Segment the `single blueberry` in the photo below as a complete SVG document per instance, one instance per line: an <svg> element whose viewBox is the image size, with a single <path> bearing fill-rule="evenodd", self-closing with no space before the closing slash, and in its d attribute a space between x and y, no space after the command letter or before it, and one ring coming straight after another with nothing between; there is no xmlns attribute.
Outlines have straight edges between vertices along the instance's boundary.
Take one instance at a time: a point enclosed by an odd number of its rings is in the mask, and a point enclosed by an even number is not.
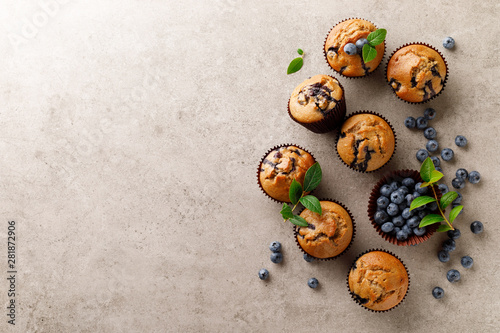
<svg viewBox="0 0 500 333"><path fill-rule="evenodd" d="M424 130L428 125L428 120L426 118L422 117L418 117L416 120L416 125L417 129Z"/></svg>
<svg viewBox="0 0 500 333"><path fill-rule="evenodd" d="M409 236L411 236L413 233L413 229L411 228L406 224L402 226L402 231L403 231Z"/></svg>
<svg viewBox="0 0 500 333"><path fill-rule="evenodd" d="M448 237L451 239L455 240L459 238L461 234L460 230L456 228L453 230L449 230L447 233Z"/></svg>
<svg viewBox="0 0 500 333"><path fill-rule="evenodd" d="M406 207L408 208L405 208L402 212L401 216L405 219L407 220L413 216L413 211L410 211L410 208Z"/></svg>
<svg viewBox="0 0 500 333"><path fill-rule="evenodd" d="M428 151L424 149L417 150L416 157L419 162L423 162L429 155Z"/></svg>
<svg viewBox="0 0 500 333"><path fill-rule="evenodd" d="M407 206L411 206L411 202L415 199L414 198L413 194L407 194L405 197L406 202Z"/></svg>
<svg viewBox="0 0 500 333"><path fill-rule="evenodd" d="M458 195L456 199L454 200L453 200L452 204L456 204L457 205L461 203L463 197L461 193L457 191L455 191Z"/></svg>
<svg viewBox="0 0 500 333"><path fill-rule="evenodd" d="M398 191L399 191L404 195L402 196L406 196L409 192L409 190L407 186L403 185L399 187Z"/></svg>
<svg viewBox="0 0 500 333"><path fill-rule="evenodd" d="M317 279L315 278L310 278L308 281L308 285L309 287L315 289L313 288L317 288L319 283Z"/></svg>
<svg viewBox="0 0 500 333"><path fill-rule="evenodd" d="M443 250L449 252L454 251L456 248L456 243L453 239L449 238L450 239L445 240L442 245Z"/></svg>
<svg viewBox="0 0 500 333"><path fill-rule="evenodd" d="M407 239L408 238L408 234L402 229L403 230L398 231L396 235L397 240L399 241L403 241Z"/></svg>
<svg viewBox="0 0 500 333"><path fill-rule="evenodd" d="M349 55L355 55L357 53L357 49L355 44L351 43L347 43L344 47L343 49L346 54Z"/></svg>
<svg viewBox="0 0 500 333"><path fill-rule="evenodd" d="M412 193L414 194L412 194L414 198L416 198L422 195L416 191L414 192Z"/></svg>
<svg viewBox="0 0 500 333"><path fill-rule="evenodd" d="M430 152L434 152L438 150L439 146L438 142L435 140L429 140L426 145L426 149Z"/></svg>
<svg viewBox="0 0 500 333"><path fill-rule="evenodd" d="M425 207L423 210L419 210L417 214L417 215L421 221L427 214L428 216L428 212L425 209Z"/></svg>
<svg viewBox="0 0 500 333"><path fill-rule="evenodd" d="M435 167L439 167L440 165L440 159L438 157L434 156L432 156L431 159Z"/></svg>
<svg viewBox="0 0 500 333"><path fill-rule="evenodd" d="M388 218L389 218L387 213L385 211L381 210L380 210L376 212L374 216L374 221L378 224L380 225L386 222L387 222Z"/></svg>
<svg viewBox="0 0 500 333"><path fill-rule="evenodd" d="M473 259L469 256L463 256L461 259L461 263L464 268L468 269L472 267L473 265Z"/></svg>
<svg viewBox="0 0 500 333"><path fill-rule="evenodd" d="M405 119L404 124L408 129L412 129L415 128L416 124L416 122L415 118L410 116Z"/></svg>
<svg viewBox="0 0 500 333"><path fill-rule="evenodd" d="M465 186L465 181L461 179L455 178L452 181L452 186L456 189L463 189Z"/></svg>
<svg viewBox="0 0 500 333"><path fill-rule="evenodd" d="M426 194L428 190L428 188L426 187L421 187L419 186L423 183L422 182L418 182L415 186L415 190L420 194Z"/></svg>
<svg viewBox="0 0 500 333"><path fill-rule="evenodd" d="M443 41L443 47L445 47L447 49L452 49L455 45L455 40L451 37L446 37Z"/></svg>
<svg viewBox="0 0 500 333"><path fill-rule="evenodd" d="M444 263L449 261L450 260L450 256L448 252L444 250L442 250L438 252L438 257L439 261Z"/></svg>
<svg viewBox="0 0 500 333"><path fill-rule="evenodd" d="M411 228L417 228L419 226L420 220L418 216L413 216L407 220L407 225Z"/></svg>
<svg viewBox="0 0 500 333"><path fill-rule="evenodd" d="M394 224L390 222L388 222L384 223L381 227L381 230L386 233L389 233L394 230Z"/></svg>
<svg viewBox="0 0 500 333"><path fill-rule="evenodd" d="M390 202L388 198L384 196L382 196L377 199L377 207L381 209L386 209Z"/></svg>
<svg viewBox="0 0 500 333"><path fill-rule="evenodd" d="M450 148L444 148L441 152L441 156L444 161L449 161L454 158L454 153L452 149Z"/></svg>
<svg viewBox="0 0 500 333"><path fill-rule="evenodd" d="M394 203L390 203L387 208L386 210L388 215L391 216L395 216L399 213L399 209L398 205ZM385 220L384 222L386 222Z"/></svg>
<svg viewBox="0 0 500 333"><path fill-rule="evenodd" d="M457 168L456 174L456 178L465 180L466 178L467 180L468 174L467 170L463 168L459 168L458 170Z"/></svg>
<svg viewBox="0 0 500 333"><path fill-rule="evenodd" d="M438 208L437 202L432 202L427 204L427 209L429 212L433 212L437 210Z"/></svg>
<svg viewBox="0 0 500 333"><path fill-rule="evenodd" d="M440 191L442 195L443 195L449 192L449 189L447 185L445 184L440 184L439 183L438 188Z"/></svg>
<svg viewBox="0 0 500 333"><path fill-rule="evenodd" d="M387 185L383 185L380 189L380 194L388 198L390 197L390 195L393 191L390 186L386 184Z"/></svg>
<svg viewBox="0 0 500 333"><path fill-rule="evenodd" d="M436 113L435 109L431 108L426 108L424 112L424 116L427 120L431 120L435 118L436 114Z"/></svg>
<svg viewBox="0 0 500 333"><path fill-rule="evenodd" d="M272 241L269 247L269 249L273 252L280 252L281 248L281 243L277 241Z"/></svg>
<svg viewBox="0 0 500 333"><path fill-rule="evenodd" d="M431 139L435 139L437 134L436 130L432 127L429 127L424 130L424 137L429 140Z"/></svg>
<svg viewBox="0 0 500 333"><path fill-rule="evenodd" d="M397 216L392 219L392 224L393 222L394 226L398 227L402 227L405 223L405 221L401 215L399 215Z"/></svg>
<svg viewBox="0 0 500 333"><path fill-rule="evenodd" d="M281 263L283 259L283 255L279 252L273 252L270 257L271 261L276 264Z"/></svg>
<svg viewBox="0 0 500 333"><path fill-rule="evenodd" d="M398 190L391 193L391 202L392 202L399 205L400 204L404 201L404 197L403 193Z"/></svg>
<svg viewBox="0 0 500 333"><path fill-rule="evenodd" d="M426 232L426 227L422 227L420 228L414 228L413 231L416 236L423 236Z"/></svg>
<svg viewBox="0 0 500 333"><path fill-rule="evenodd" d="M269 276L269 274L268 270L263 268L264 269L259 270L258 275L261 280L266 280Z"/></svg>
<svg viewBox="0 0 500 333"><path fill-rule="evenodd" d="M467 144L467 140L464 136L460 135L458 135L455 139L455 144L459 147L465 147Z"/></svg>
<svg viewBox="0 0 500 333"><path fill-rule="evenodd" d="M313 257L306 253L303 254L303 259L307 262L312 262L314 261L314 257Z"/></svg>
<svg viewBox="0 0 500 333"><path fill-rule="evenodd" d="M453 283L459 281L460 279L460 272L458 270L452 269L447 272L447 277L448 281Z"/></svg>
<svg viewBox="0 0 500 333"><path fill-rule="evenodd" d="M363 46L366 44L368 44L368 40L365 38L361 38L357 40L355 44L358 49L362 50Z"/></svg>
<svg viewBox="0 0 500 333"><path fill-rule="evenodd" d="M484 229L483 224L479 221L475 221L473 222L472 222L470 227L472 232L475 234L479 234L479 233L483 232Z"/></svg>
<svg viewBox="0 0 500 333"><path fill-rule="evenodd" d="M399 186L399 183L397 181L393 181L390 185L391 188L393 192L397 190L398 190Z"/></svg>
<svg viewBox="0 0 500 333"><path fill-rule="evenodd" d="M480 173L477 171L471 171L469 174L468 179L471 184L475 184L479 183L480 179Z"/></svg>
<svg viewBox="0 0 500 333"><path fill-rule="evenodd" d="M415 184L415 180L412 178L405 178L404 180L403 178L402 185L403 185L407 187L408 188L413 188Z"/></svg>
<svg viewBox="0 0 500 333"><path fill-rule="evenodd" d="M435 287L432 291L433 298L440 299L444 297L444 291L443 289L439 287Z"/></svg>

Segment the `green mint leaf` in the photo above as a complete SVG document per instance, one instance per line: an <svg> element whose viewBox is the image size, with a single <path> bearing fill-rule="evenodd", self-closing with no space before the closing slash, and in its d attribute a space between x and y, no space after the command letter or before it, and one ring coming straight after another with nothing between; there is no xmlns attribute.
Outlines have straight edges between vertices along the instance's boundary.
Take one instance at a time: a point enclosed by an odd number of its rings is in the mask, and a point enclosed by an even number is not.
<svg viewBox="0 0 500 333"><path fill-rule="evenodd" d="M438 181L445 176L440 172L436 170L432 170L434 171L431 171L431 177L429 183L434 183Z"/></svg>
<svg viewBox="0 0 500 333"><path fill-rule="evenodd" d="M299 48L297 51L297 52L299 55L303 55L304 54L303 50Z"/></svg>
<svg viewBox="0 0 500 333"><path fill-rule="evenodd" d="M280 212L284 220L291 219L289 218L293 217L293 213L291 208L287 203L283 203L283 204L282 208Z"/></svg>
<svg viewBox="0 0 500 333"><path fill-rule="evenodd" d="M452 209L449 215L449 220L451 225L462 210L463 209L463 205L459 205Z"/></svg>
<svg viewBox="0 0 500 333"><path fill-rule="evenodd" d="M370 46L375 46L380 44L384 41L386 37L387 31L386 29L376 29L378 30L372 32L367 36L367 40L368 40Z"/></svg>
<svg viewBox="0 0 500 333"><path fill-rule="evenodd" d="M293 217L288 220L295 225L303 227L307 227L308 225L307 221L303 218L297 215L294 215Z"/></svg>
<svg viewBox="0 0 500 333"><path fill-rule="evenodd" d="M311 195L309 195L302 197L299 201L309 210L319 214L322 214L322 209L320 203L320 202L316 197Z"/></svg>
<svg viewBox="0 0 500 333"><path fill-rule="evenodd" d="M450 204L458 197L458 193L454 191L451 191L443 195L440 201L440 208L443 210Z"/></svg>
<svg viewBox="0 0 500 333"><path fill-rule="evenodd" d="M421 196L416 198L412 201L412 202L410 206L410 211L414 209L424 205L428 203L436 201L436 199L428 196Z"/></svg>
<svg viewBox="0 0 500 333"><path fill-rule="evenodd" d="M294 59L293 59L289 65L287 70L287 74L291 74L296 72L300 70L302 68L303 64L303 59L302 57L298 57Z"/></svg>
<svg viewBox="0 0 500 333"><path fill-rule="evenodd" d="M303 192L302 187L300 183L294 179L293 180L290 186L289 193L289 197L292 204L295 205L297 204Z"/></svg>
<svg viewBox="0 0 500 333"><path fill-rule="evenodd" d="M444 221L444 220L443 216L436 214L428 214L430 215L426 215L421 221L419 225L420 228L423 227L436 223Z"/></svg>
<svg viewBox="0 0 500 333"><path fill-rule="evenodd" d="M307 170L305 175L304 182L304 192L309 192L316 188L319 184L322 178L322 171L320 166L318 162L316 162Z"/></svg>
<svg viewBox="0 0 500 333"><path fill-rule="evenodd" d="M368 44L365 44L362 49L362 51L363 61L366 63L376 58L377 54L377 52L375 48Z"/></svg>
<svg viewBox="0 0 500 333"><path fill-rule="evenodd" d="M433 164L432 160L428 157L427 157L422 164L420 171L421 178L426 182L430 182L431 178L432 171L435 170L434 164Z"/></svg>
<svg viewBox="0 0 500 333"><path fill-rule="evenodd" d="M445 232L452 229L451 228L449 225L445 224L442 224L438 227L437 232Z"/></svg>

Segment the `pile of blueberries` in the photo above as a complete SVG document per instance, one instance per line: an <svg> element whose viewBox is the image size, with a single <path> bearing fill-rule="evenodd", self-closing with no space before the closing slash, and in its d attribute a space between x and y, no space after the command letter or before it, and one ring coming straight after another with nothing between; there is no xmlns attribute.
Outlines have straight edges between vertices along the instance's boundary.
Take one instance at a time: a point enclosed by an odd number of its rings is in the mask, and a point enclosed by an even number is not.
<svg viewBox="0 0 500 333"><path fill-rule="evenodd" d="M380 189L380 195L377 199L377 210L374 215L374 222L381 226L381 230L385 233L395 236L399 242L406 240L413 235L422 236L427 232L425 227L419 228L420 222L424 217L438 208L436 201L410 211L411 202L416 198L427 193L428 187L420 188L421 182L415 183L414 178L404 178L401 182L393 181L388 184L384 184Z"/></svg>

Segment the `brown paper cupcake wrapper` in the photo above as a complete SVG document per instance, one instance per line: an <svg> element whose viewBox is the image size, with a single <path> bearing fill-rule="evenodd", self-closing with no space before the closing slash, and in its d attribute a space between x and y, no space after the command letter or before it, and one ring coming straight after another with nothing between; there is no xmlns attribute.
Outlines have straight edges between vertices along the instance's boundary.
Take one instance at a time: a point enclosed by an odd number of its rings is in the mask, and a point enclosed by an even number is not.
<svg viewBox="0 0 500 333"><path fill-rule="evenodd" d="M352 299L359 305L363 308L369 311L377 313L388 312L397 307L404 302L405 299L410 289L410 275L407 267L404 263L398 256L391 252L387 250L376 248L378 249L370 249L366 251L359 254L353 262L347 274L347 280L346 278L347 287ZM389 309L385 310L373 310L366 307L362 304L361 303L351 291L349 285L349 278L350 272L352 268L358 259L364 255L373 251L379 251L387 253L395 257L402 263L406 270L408 277L408 287L406 292L405 295L400 302L393 307Z"/></svg>
<svg viewBox="0 0 500 333"><path fill-rule="evenodd" d="M341 126L342 121L345 116L346 112L345 91L339 80L334 77L330 75L328 75L332 78L338 81L343 93L340 101L336 103L335 108L328 113L322 120L316 122L310 123L303 123L294 118L290 110L290 98L288 101L287 107L288 113L291 119L306 128L315 133L326 133L331 131Z"/></svg>
<svg viewBox="0 0 500 333"><path fill-rule="evenodd" d="M259 187L264 194L269 198L274 201L278 203L284 203L284 201L280 201L270 196L263 188L260 181L260 171L262 164L264 160L270 152L281 147L294 146L303 150L311 155L316 162L316 159L313 154L299 145L293 144L280 144L280 145L273 146L275 147L269 149L263 156L260 161L257 171L257 182ZM313 192L312 190L311 193Z"/></svg>
<svg viewBox="0 0 500 333"><path fill-rule="evenodd" d="M414 179L417 182L423 182L418 171L405 169L406 170L398 170L389 173L377 182L371 192L368 204L368 216L371 223L380 236L390 243L400 246L417 245L429 239L436 231L438 227L438 224L430 225L426 227L426 233L422 236L413 235L404 241L397 240L396 236L386 233L381 230L381 226L376 223L374 219L374 216L377 210L377 198L379 197L380 189L384 184L387 184L393 181L400 181L405 178L409 177ZM434 188L439 199L441 198L441 193L436 185Z"/></svg>
<svg viewBox="0 0 500 333"><path fill-rule="evenodd" d="M327 258L318 258L309 254L301 247L297 237L298 235L298 229L301 228L295 225L294 226L294 236L296 244L303 254L306 254L314 258L315 260L320 261L327 261L334 260L346 253L350 248L352 244L356 234L356 227L354 218L352 214L348 208L344 205L338 201L328 198L322 198L318 200L321 201L328 201L333 202L339 205L345 209L349 215L351 219L353 226L353 232L351 240L347 247L339 254L333 257ZM299 213L299 216L305 209L304 207Z"/></svg>
<svg viewBox="0 0 500 333"><path fill-rule="evenodd" d="M411 43L407 43L401 46L392 52L390 56L387 61L385 68L385 78L384 78L394 94L397 98L409 104L422 104L426 103L440 95L445 89L449 73L448 64L441 52L432 46L426 43L418 42L415 42ZM438 53L440 55L444 62L446 67L446 73L442 89L435 95L424 101L418 102L413 102L407 101L398 96L392 87L387 79L387 71L390 60L395 53L402 48L411 45L423 45L428 47L432 49Z"/></svg>
<svg viewBox="0 0 500 333"><path fill-rule="evenodd" d="M353 79L361 78L365 78L369 76L378 69L383 62L384 60L386 48L386 42L384 39L384 54L380 62L374 70L362 76L346 76L332 68L329 62L328 63L327 53L325 50L326 42L329 35L332 29L337 25L345 21L353 19L359 19L367 21L371 23L376 27L377 27L374 23L370 21L363 18L360 18L357 17L353 18L349 18L342 20L338 22L334 25L332 27L328 32L325 38L323 45L323 51L325 59L326 62L329 68L342 76L346 78Z"/></svg>
<svg viewBox="0 0 500 333"><path fill-rule="evenodd" d="M338 157L342 163L351 169L358 172L363 173L369 173L377 171L381 169L389 163L392 159L396 151L397 145L397 136L393 126L392 125L385 117L378 113L371 111L365 110L361 110L350 114L349 115L345 117L344 122L349 118L355 115L362 114L370 114L375 115L383 119L390 127L394 135L395 144L393 153L387 162L385 163L377 169L369 171L362 171L355 168L345 162L341 157L339 153L337 148L338 146L338 142L340 138L341 130L340 132L340 128L338 132L335 144L335 149Z"/></svg>

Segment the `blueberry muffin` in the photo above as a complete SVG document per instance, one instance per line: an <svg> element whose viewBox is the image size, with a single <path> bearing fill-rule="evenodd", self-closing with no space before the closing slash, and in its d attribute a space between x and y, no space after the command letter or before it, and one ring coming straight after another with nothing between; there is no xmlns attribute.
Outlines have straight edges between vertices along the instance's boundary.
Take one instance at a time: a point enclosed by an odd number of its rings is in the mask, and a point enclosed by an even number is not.
<svg viewBox="0 0 500 333"><path fill-rule="evenodd" d="M349 19L338 24L332 28L328 35L324 45L324 50L327 61L332 69L347 77L360 77L365 76L376 69L382 60L385 50L385 42L375 46L377 53L376 58L366 63L364 62L360 50L357 54L349 55L344 52L344 46L349 43L355 44L357 40L364 38L366 39L369 34L378 29L371 22L360 19Z"/></svg>
<svg viewBox="0 0 500 333"><path fill-rule="evenodd" d="M261 162L259 168L259 184L266 194L278 201L283 202L290 202L289 195L289 189L293 179L303 184L306 171L316 162L311 154L301 148L291 145L278 147L268 153Z"/></svg>
<svg viewBox="0 0 500 333"><path fill-rule="evenodd" d="M337 151L341 159L352 168L359 171L364 172L372 171L380 168L389 161L395 149L395 135L390 125L383 119L377 115L366 113L351 115L343 124L340 130L339 138L337 144Z"/></svg>
<svg viewBox="0 0 500 333"><path fill-rule="evenodd" d="M387 65L387 80L398 97L408 102L417 103L425 102L437 95L443 90L447 76L447 67L443 58L439 53L429 46L417 44L412 44L398 49L391 57Z"/></svg>
<svg viewBox="0 0 500 333"><path fill-rule="evenodd" d="M406 294L409 286L409 277L406 268L400 260L394 256L384 251L371 251L359 257L352 267L349 274L348 281L350 291L356 301L360 304L369 309L376 311L383 311L388 310L396 306L402 301Z"/></svg>
<svg viewBox="0 0 500 333"><path fill-rule="evenodd" d="M288 106L289 114L293 120L316 133L324 133L332 130L338 127L346 112L344 93L343 89L337 79L327 75L317 75L306 80L296 87L292 93Z"/></svg>
<svg viewBox="0 0 500 333"><path fill-rule="evenodd" d="M309 223L308 227L297 227L296 237L301 248L308 254L314 257L323 259L335 257L342 253L349 245L353 237L353 222L349 213L340 205L331 201L320 201L322 209L322 214L315 213L305 208L300 215Z"/></svg>

